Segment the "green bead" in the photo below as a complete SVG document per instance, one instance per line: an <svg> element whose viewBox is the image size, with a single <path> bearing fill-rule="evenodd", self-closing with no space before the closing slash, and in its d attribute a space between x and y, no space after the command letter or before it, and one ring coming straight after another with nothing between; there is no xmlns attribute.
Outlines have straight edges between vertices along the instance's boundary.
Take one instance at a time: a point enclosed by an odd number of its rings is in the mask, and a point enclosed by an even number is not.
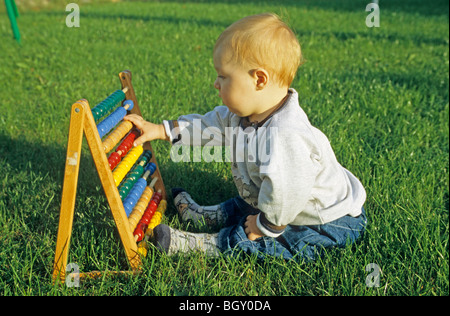
<svg viewBox="0 0 450 316"><path fill-rule="evenodd" d="M116 104L125 99L125 93L121 90L116 90L116 91L95 106L92 110L93 115L95 120L97 121L99 120L105 115L113 108L114 108Z"/></svg>
<svg viewBox="0 0 450 316"><path fill-rule="evenodd" d="M142 175L144 173L144 169L141 165L136 165L127 175L125 179L122 184L118 187L120 197L122 201L126 198L129 192L134 185Z"/></svg>

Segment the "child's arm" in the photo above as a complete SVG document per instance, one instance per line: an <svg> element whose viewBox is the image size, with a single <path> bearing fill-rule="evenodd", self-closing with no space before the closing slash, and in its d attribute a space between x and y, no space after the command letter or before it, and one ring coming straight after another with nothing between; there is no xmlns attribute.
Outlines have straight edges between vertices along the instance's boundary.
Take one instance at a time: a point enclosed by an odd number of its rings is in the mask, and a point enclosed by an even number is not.
<svg viewBox="0 0 450 316"><path fill-rule="evenodd" d="M229 121L232 114L225 106L218 106L211 111L203 115L199 114L194 114L182 115L176 120L168 121L164 121L164 125L166 128L166 132L173 144L192 146L224 146L226 127L230 125Z"/></svg>
<svg viewBox="0 0 450 316"><path fill-rule="evenodd" d="M271 132L270 138L270 154L267 161L260 166L259 173L261 182L258 194L258 208L261 212L256 217L256 226L263 235L276 238L283 233L286 226L292 223L301 212L304 212L305 216L316 216L317 212L315 207L306 208L307 203L311 198L311 194L319 168L319 163L316 157L320 157L320 149L316 147L314 143L305 141L303 135L308 131L279 128Z"/></svg>
<svg viewBox="0 0 450 316"><path fill-rule="evenodd" d="M124 117L125 120L132 122L141 133L141 136L135 139L134 146L137 146L147 141L151 141L157 139L165 140L169 141L169 137L166 134L165 129L163 124L155 124L144 120L141 116L135 114L131 114Z"/></svg>

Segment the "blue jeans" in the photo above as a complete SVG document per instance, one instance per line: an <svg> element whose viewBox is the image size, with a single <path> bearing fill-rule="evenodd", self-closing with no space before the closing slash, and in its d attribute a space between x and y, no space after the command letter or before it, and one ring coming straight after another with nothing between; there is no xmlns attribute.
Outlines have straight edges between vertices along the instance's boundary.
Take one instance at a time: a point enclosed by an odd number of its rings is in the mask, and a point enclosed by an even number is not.
<svg viewBox="0 0 450 316"><path fill-rule="evenodd" d="M259 212L248 204L240 197L236 197L221 204L222 208L227 212L228 216L225 226L227 226L219 231L219 247L224 254L235 256L239 256L244 253L249 254L256 254L261 260L266 256L280 257L288 260L293 259L299 262L304 261L312 261L322 254L325 249L336 247L344 247L355 242L361 236L365 229L367 224L366 214L364 208L362 208L362 213L359 217L344 216L334 221L321 225L298 226L288 225L282 235L276 238L268 237L257 238L254 242L248 239L244 230L244 223L248 215L253 215Z"/></svg>

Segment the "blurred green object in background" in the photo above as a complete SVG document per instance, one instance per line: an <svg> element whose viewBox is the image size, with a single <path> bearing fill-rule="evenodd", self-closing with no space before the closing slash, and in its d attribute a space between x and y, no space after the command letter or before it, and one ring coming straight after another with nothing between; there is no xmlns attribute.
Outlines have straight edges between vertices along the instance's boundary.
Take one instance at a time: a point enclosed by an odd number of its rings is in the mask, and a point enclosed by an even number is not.
<svg viewBox="0 0 450 316"><path fill-rule="evenodd" d="M20 34L16 19L19 17L19 14L14 0L5 0L5 4L7 13L10 20L11 26L13 33L14 37L19 44L21 41Z"/></svg>

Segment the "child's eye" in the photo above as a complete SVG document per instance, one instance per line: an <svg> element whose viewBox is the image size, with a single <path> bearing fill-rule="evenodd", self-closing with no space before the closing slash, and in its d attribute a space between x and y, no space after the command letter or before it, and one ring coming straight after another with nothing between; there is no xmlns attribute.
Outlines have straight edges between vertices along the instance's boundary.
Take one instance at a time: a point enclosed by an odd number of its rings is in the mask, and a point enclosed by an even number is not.
<svg viewBox="0 0 450 316"><path fill-rule="evenodd" d="M220 79L225 79L225 77L220 75L216 76Z"/></svg>

